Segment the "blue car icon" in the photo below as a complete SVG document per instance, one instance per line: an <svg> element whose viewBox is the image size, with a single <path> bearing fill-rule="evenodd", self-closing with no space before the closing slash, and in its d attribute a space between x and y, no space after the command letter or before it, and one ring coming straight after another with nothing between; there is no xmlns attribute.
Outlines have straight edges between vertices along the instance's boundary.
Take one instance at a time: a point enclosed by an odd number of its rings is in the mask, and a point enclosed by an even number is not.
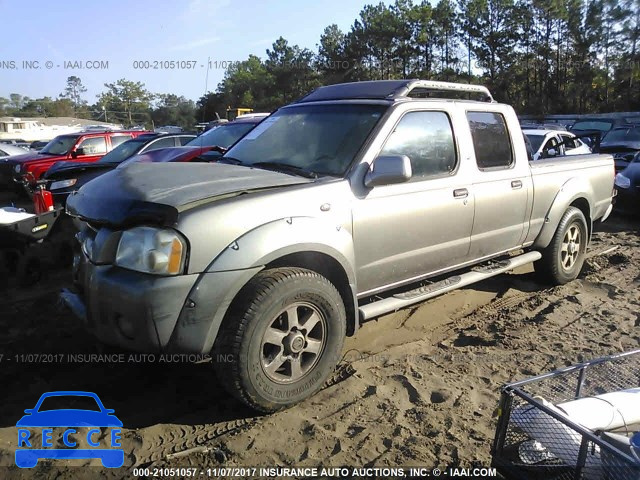
<svg viewBox="0 0 640 480"><path fill-rule="evenodd" d="M15 424L18 429L18 447L15 453L15 461L17 466L23 468L35 467L39 459L84 459L99 458L104 467L113 468L121 467L124 462L124 452L119 441L122 423L114 414L114 410L105 408L98 396L93 392L71 391L47 392L42 395L33 409L25 409L25 415ZM92 447L101 447L98 439L101 435L100 427L111 428L110 443L110 448L74 448L77 444L70 439L68 435L77 433L73 427L91 427L87 433L86 442ZM67 397L71 400L81 398L94 404L91 400L95 401L96 409L43 409L42 405L44 401L53 397ZM52 436L52 427L63 427L67 429L63 435L64 445L70 448L53 448ZM42 448L31 444L31 432L27 427L42 429ZM56 404L61 400L56 398Z"/></svg>

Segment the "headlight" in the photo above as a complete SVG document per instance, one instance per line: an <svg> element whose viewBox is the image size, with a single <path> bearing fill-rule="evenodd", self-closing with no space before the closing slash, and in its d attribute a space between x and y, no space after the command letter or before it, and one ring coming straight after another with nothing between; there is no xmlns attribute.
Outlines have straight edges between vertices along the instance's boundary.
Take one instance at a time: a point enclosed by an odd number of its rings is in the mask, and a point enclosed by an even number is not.
<svg viewBox="0 0 640 480"><path fill-rule="evenodd" d="M615 177L615 182L614 180L615 185L621 188L625 189L630 188L631 184L631 182L629 178L625 176L621 173L617 173Z"/></svg>
<svg viewBox="0 0 640 480"><path fill-rule="evenodd" d="M186 243L178 233L172 230L147 227L137 227L123 232L118 246L115 264L123 268L158 275L178 275L183 269L186 253Z"/></svg>
<svg viewBox="0 0 640 480"><path fill-rule="evenodd" d="M16 173L20 173L21 171L21 164L16 164L14 168L14 170Z"/></svg>
<svg viewBox="0 0 640 480"><path fill-rule="evenodd" d="M50 189L51 190L55 190L70 187L76 184L77 183L77 179L67 179L69 180L65 180L55 181L51 184Z"/></svg>

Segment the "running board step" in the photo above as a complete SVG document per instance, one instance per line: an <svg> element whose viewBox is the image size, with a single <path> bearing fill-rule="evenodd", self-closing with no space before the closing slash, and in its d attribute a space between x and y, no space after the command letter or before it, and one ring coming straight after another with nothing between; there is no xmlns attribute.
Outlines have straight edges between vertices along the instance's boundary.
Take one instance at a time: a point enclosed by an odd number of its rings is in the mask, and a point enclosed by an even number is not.
<svg viewBox="0 0 640 480"><path fill-rule="evenodd" d="M371 319L402 309L413 304L421 302L448 292L483 280L536 261L542 257L541 252L533 251L518 256L498 261L491 261L474 267L466 273L452 276L434 283L426 285L404 292L364 305L359 308L360 321Z"/></svg>

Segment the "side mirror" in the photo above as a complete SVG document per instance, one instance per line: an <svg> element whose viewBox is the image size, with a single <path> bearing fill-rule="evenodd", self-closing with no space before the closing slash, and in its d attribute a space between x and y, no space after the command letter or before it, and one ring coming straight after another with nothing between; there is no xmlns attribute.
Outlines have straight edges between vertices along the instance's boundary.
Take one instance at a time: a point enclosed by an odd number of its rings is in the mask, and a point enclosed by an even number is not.
<svg viewBox="0 0 640 480"><path fill-rule="evenodd" d="M84 148L80 147L81 148L77 148L73 153L72 151L72 156L73 158L77 158L79 156L85 155L85 153Z"/></svg>
<svg viewBox="0 0 640 480"><path fill-rule="evenodd" d="M25 409L24 412L26 414L31 414L33 413L33 409Z"/></svg>
<svg viewBox="0 0 640 480"><path fill-rule="evenodd" d="M551 148L547 150L547 157L555 157L557 154L557 150L555 148Z"/></svg>
<svg viewBox="0 0 640 480"><path fill-rule="evenodd" d="M367 173L365 177L364 183L366 187L370 188L378 186L403 183L409 180L412 175L411 163L409 157L405 155L391 155L387 156L380 156L375 159L370 169Z"/></svg>

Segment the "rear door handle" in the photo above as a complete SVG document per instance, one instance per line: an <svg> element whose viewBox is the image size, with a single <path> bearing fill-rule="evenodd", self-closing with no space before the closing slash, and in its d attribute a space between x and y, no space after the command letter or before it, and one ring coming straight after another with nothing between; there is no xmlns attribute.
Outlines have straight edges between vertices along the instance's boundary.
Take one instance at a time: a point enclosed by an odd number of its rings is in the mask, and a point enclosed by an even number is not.
<svg viewBox="0 0 640 480"><path fill-rule="evenodd" d="M511 185L512 189L517 189L522 188L523 185L521 180L513 180L512 182L511 180Z"/></svg>
<svg viewBox="0 0 640 480"><path fill-rule="evenodd" d="M453 192L454 199L455 198L464 198L468 197L468 191L466 188L462 188L460 189L455 189Z"/></svg>

